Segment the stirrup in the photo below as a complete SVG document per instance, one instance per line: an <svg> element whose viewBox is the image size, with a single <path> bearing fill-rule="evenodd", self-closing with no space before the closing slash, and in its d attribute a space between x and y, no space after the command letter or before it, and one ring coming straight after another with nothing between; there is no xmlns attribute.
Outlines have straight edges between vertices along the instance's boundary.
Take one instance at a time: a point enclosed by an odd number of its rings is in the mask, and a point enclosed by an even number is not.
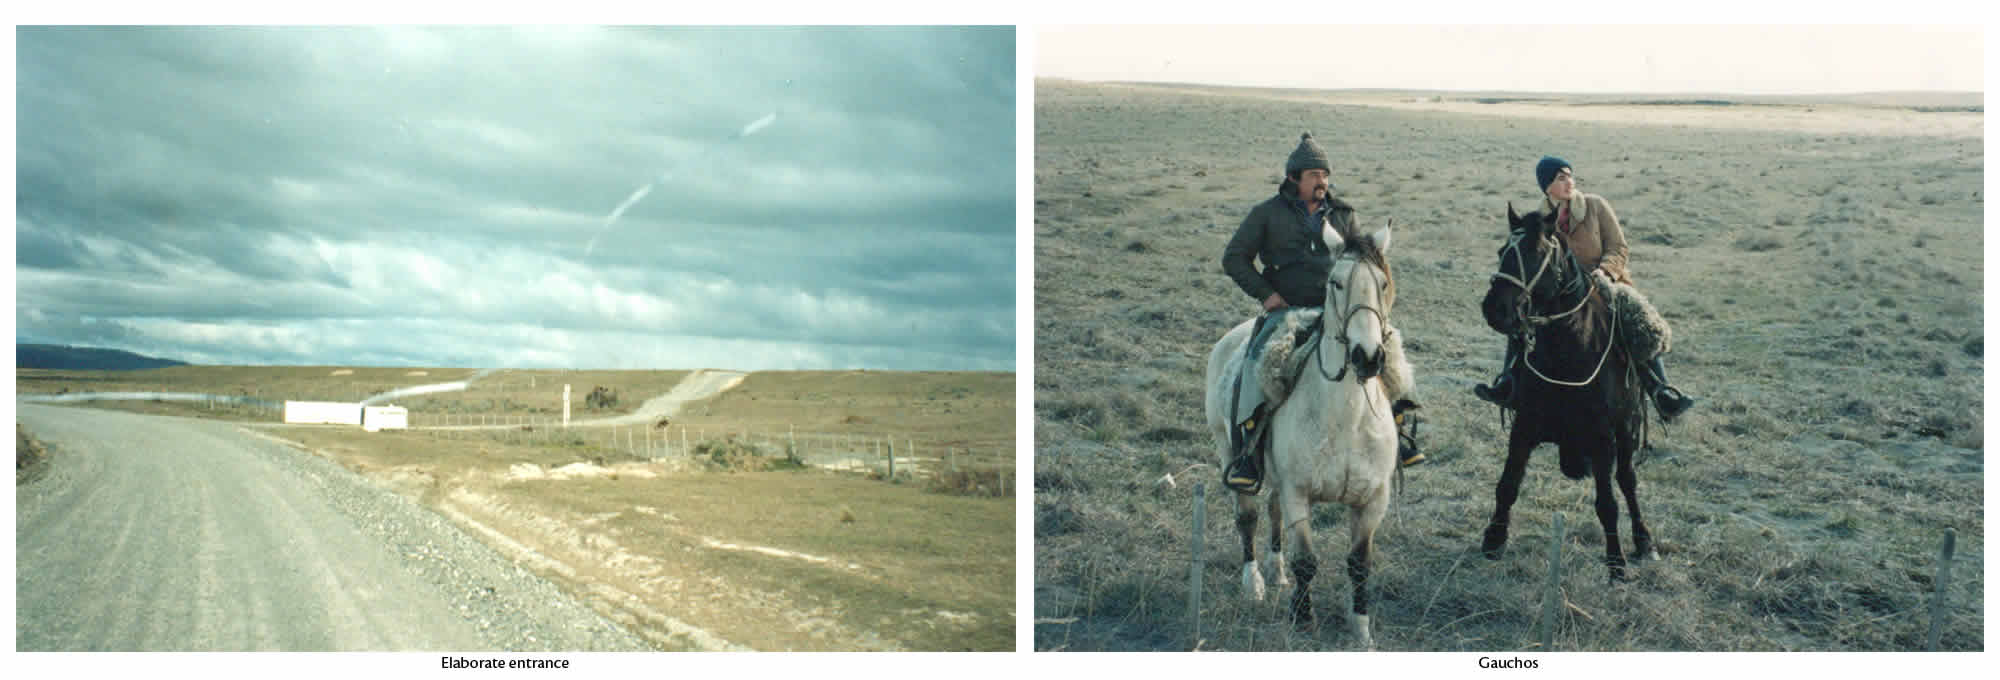
<svg viewBox="0 0 2000 680"><path fill-rule="evenodd" d="M1514 388L1511 382L1496 380L1492 387L1485 384L1475 385L1473 392L1478 398L1501 406L1511 406ZM1505 393L1500 390L1503 382L1507 383Z"/></svg>
<svg viewBox="0 0 2000 680"><path fill-rule="evenodd" d="M1262 479L1261 471L1256 470L1253 454L1238 454L1227 466L1224 473L1224 485L1239 494L1253 496L1261 493Z"/></svg>
<svg viewBox="0 0 2000 680"><path fill-rule="evenodd" d="M1261 407L1255 416L1232 429L1238 439L1235 454L1224 470L1223 479L1225 486L1240 494L1256 496L1262 488L1262 472L1260 463L1263 428L1258 427L1262 413Z"/></svg>

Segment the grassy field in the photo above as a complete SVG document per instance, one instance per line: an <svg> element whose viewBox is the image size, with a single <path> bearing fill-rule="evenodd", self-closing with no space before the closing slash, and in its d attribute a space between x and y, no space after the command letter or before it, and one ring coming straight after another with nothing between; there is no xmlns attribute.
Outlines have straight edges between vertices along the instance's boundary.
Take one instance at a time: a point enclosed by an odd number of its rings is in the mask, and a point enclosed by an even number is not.
<svg viewBox="0 0 2000 680"><path fill-rule="evenodd" d="M1255 604L1237 597L1238 541L1202 422L1200 377L1211 343L1256 308L1219 270L1220 250L1251 205L1270 196L1300 131L1311 130L1333 159L1332 181L1371 229L1395 217L1396 318L1416 370L1429 464L1411 470L1377 539L1375 639L1382 650L1520 650L1534 646L1553 514L1563 513L1569 530L1556 649L1686 651L1915 650L1925 642L1940 540L1947 527L1958 533L1942 649L1983 650L1982 125L1979 102L1819 101L1568 101L1549 95L1481 97L1042 82L1036 82L1035 253L1035 648L1045 650L1340 650L1353 642L1341 624L1299 632L1283 618L1280 595ZM1676 328L1670 374L1699 404L1680 422L1655 433L1656 450L1640 467L1639 497L1664 559L1641 564L1631 584L1607 585L1590 485L1560 478L1551 446L1537 452L1514 513L1512 550L1498 563L1476 555L1505 450L1499 413L1469 393L1496 371L1502 344L1477 311L1506 228L1506 202L1528 210L1539 200L1531 167L1545 153L1573 161L1583 190L1611 199L1630 239L1634 276ZM1202 630L1194 640L1186 616L1193 482L1207 483ZM1324 561L1345 552L1344 508L1315 510L1315 545ZM1323 618L1345 613L1348 583L1340 569L1323 569L1314 586Z"/></svg>
<svg viewBox="0 0 2000 680"><path fill-rule="evenodd" d="M708 636L762 650L1011 650L1014 637L1014 512L1011 462L989 452L1013 449L1013 375L1002 373L870 373L755 373L720 396L690 404L674 422L714 432L854 431L937 449L959 445L993 460L958 458L963 479L935 475L889 483L875 477L786 466L782 451L765 450L757 465L717 465L710 457L657 460L608 444L603 429L363 432L352 427L260 425L256 428L337 462L448 516L666 649L704 648ZM409 385L465 379L474 370L321 367L178 367L134 372L17 371L17 390L24 393L143 391L254 395L263 399L352 400ZM687 377L686 371L505 371L484 375L465 391L398 399L418 421L440 413L543 420L560 416L561 383L571 383L577 418L626 413ZM270 411L154 401L112 401L93 406L268 424L276 418ZM583 410L581 397L598 384L619 391L617 408ZM717 439L702 450L740 448L742 441Z"/></svg>

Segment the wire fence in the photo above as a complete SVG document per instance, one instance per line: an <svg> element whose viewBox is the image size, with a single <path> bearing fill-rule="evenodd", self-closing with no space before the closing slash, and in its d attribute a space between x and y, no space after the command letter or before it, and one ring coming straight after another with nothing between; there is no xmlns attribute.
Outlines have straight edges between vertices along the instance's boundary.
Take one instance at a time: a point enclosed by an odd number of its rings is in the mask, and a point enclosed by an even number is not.
<svg viewBox="0 0 2000 680"><path fill-rule="evenodd" d="M757 456L788 458L807 466L876 475L886 479L927 478L968 493L1005 496L1014 493L1015 450L1011 442L930 441L878 432L823 432L636 423L608 425L573 421L566 427L559 415L413 412L407 415L408 429L447 439L473 439L521 445L584 447L635 460L661 461L698 459L704 446L722 445ZM134 392L29 396L29 401L142 400L191 402L201 408L256 419L284 417L284 402L248 395Z"/></svg>
<svg viewBox="0 0 2000 680"><path fill-rule="evenodd" d="M558 417L497 414L411 413L408 429L446 438L490 440L519 445L582 446L638 460L662 461L700 458L705 447L726 443L731 450L744 450L755 456L789 458L812 467L879 475L885 478L918 478L949 479L975 475L1000 488L991 491L1011 495L1015 457L1011 444L926 441L892 434L863 432L824 432L679 425L633 424L597 425L573 423L566 427Z"/></svg>

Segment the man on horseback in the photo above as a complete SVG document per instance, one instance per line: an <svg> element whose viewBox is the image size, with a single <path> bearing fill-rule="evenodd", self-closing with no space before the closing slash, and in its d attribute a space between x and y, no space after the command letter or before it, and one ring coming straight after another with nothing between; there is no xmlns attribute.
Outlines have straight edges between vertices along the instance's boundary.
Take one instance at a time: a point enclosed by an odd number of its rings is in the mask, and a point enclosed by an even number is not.
<svg viewBox="0 0 2000 680"><path fill-rule="evenodd" d="M1329 157L1307 131L1286 161L1284 178L1275 195L1252 208L1224 249L1222 269L1243 291L1263 306L1247 347L1235 397L1231 442L1237 456L1225 472L1225 484L1242 493L1255 493L1261 483L1259 427L1266 412L1255 361L1281 316L1296 308L1322 306L1333 256L1321 235L1323 226L1330 224L1343 234L1352 232L1354 208L1332 195ZM1423 460L1413 447L1401 457L1406 466ZM1264 270L1257 271L1252 259L1263 261ZM1391 402L1401 402L1402 394L1390 394ZM1403 362L1400 355L1389 360Z"/></svg>
<svg viewBox="0 0 2000 680"><path fill-rule="evenodd" d="M1545 155L1538 163L1535 170L1538 183L1545 195L1541 214L1556 216L1556 230L1582 270L1616 284L1633 285L1627 268L1628 248L1621 227L1609 202L1601 196L1578 191L1572 167L1565 159ZM1644 389L1658 407L1661 419L1669 423L1693 405L1694 400L1668 384L1661 355L1634 358L1644 362L1640 377ZM1521 338L1510 336L1500 373L1491 386L1477 385L1473 390L1479 398L1504 406L1511 405L1515 387L1513 373L1523 351Z"/></svg>

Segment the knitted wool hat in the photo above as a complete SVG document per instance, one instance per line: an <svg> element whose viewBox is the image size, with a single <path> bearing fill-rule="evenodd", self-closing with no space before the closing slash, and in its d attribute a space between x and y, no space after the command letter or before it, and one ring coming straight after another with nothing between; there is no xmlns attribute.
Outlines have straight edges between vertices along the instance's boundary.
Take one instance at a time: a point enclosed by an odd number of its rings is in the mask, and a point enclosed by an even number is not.
<svg viewBox="0 0 2000 680"><path fill-rule="evenodd" d="M1545 193L1548 187L1555 179L1557 175L1561 170L1572 167L1568 161L1554 156L1545 156L1537 163L1535 171L1540 189Z"/></svg>
<svg viewBox="0 0 2000 680"><path fill-rule="evenodd" d="M1319 169L1331 172L1328 156L1313 139L1309 131L1301 135L1299 146L1290 154L1286 164L1286 175L1290 177L1308 169Z"/></svg>

